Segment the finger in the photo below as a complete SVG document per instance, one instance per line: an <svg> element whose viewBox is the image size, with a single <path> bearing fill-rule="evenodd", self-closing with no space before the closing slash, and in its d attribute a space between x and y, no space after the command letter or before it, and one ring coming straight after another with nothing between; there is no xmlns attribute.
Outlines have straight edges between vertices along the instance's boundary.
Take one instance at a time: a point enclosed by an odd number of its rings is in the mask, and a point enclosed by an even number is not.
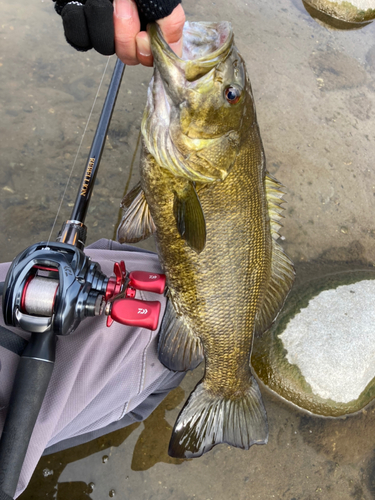
<svg viewBox="0 0 375 500"><path fill-rule="evenodd" d="M137 56L136 41L136 36L140 30L140 24L137 7L133 0L114 0L114 19L115 41L115 47L117 56L126 64L131 65L135 65L139 63Z"/></svg>
<svg viewBox="0 0 375 500"><path fill-rule="evenodd" d="M76 49L82 51L86 51L92 48L92 45L88 31L83 5L78 3L69 3L62 9L61 14L66 39L70 45L71 45Z"/></svg>
<svg viewBox="0 0 375 500"><path fill-rule="evenodd" d="M111 55L115 52L114 35L113 6L109 0L87 0L84 7L85 17L86 15L87 25L91 41L94 48L96 50L103 55Z"/></svg>
<svg viewBox="0 0 375 500"><path fill-rule="evenodd" d="M164 18L157 21L163 33L164 38L174 52L181 58L182 52L182 38L183 28L185 21L185 13L180 3L172 12L170 15Z"/></svg>
<svg viewBox="0 0 375 500"><path fill-rule="evenodd" d="M138 33L136 37L137 51L137 57L139 61L142 65L151 67L153 64L153 59L151 51L149 35L143 31Z"/></svg>

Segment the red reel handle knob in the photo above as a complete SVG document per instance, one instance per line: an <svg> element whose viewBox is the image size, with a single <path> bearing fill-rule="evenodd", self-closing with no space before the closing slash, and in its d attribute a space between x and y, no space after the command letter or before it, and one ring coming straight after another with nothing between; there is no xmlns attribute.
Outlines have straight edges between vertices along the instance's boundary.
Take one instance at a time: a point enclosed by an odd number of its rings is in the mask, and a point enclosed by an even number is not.
<svg viewBox="0 0 375 500"><path fill-rule="evenodd" d="M160 301L145 301L134 299L119 299L112 304L110 316L114 321L130 326L139 326L153 331L157 329L161 307Z"/></svg>
<svg viewBox="0 0 375 500"><path fill-rule="evenodd" d="M153 273L144 271L132 271L129 276L130 280L130 286L136 289L161 294L163 293L165 288L166 282L166 278L164 274Z"/></svg>

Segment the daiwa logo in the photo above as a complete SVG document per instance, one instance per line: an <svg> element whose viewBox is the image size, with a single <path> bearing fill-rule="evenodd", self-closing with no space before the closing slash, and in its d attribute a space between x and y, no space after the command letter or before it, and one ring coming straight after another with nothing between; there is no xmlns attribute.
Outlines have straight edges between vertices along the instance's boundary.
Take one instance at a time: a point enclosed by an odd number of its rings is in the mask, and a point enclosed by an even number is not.
<svg viewBox="0 0 375 500"><path fill-rule="evenodd" d="M139 308L138 309L138 313L136 314L144 315L148 313L148 310L147 309Z"/></svg>
<svg viewBox="0 0 375 500"><path fill-rule="evenodd" d="M156 280L154 279L158 279L159 275L149 275L149 279Z"/></svg>

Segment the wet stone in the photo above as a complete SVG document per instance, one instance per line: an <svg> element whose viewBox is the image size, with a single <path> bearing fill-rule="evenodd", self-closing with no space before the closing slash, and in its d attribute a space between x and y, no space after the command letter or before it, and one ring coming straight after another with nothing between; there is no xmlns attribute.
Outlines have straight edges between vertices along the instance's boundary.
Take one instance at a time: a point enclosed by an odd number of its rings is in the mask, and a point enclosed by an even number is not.
<svg viewBox="0 0 375 500"><path fill-rule="evenodd" d="M306 0L307 3L319 11L328 15L346 22L350 22L359 23L373 19L375 16L375 1L373 0Z"/></svg>
<svg viewBox="0 0 375 500"><path fill-rule="evenodd" d="M312 55L309 61L310 66L319 80L319 88L329 91L359 87L363 85L366 81L366 73L363 67L359 64L357 60L345 54L338 51L323 51Z"/></svg>
<svg viewBox="0 0 375 500"><path fill-rule="evenodd" d="M375 376L375 332L373 326L375 322L375 311L373 307L375 295L375 281L369 280L324 291L310 301L307 307L294 317L280 337L287 352L287 360L298 367L306 381L311 387L313 393L325 399L346 403L356 400Z"/></svg>
<svg viewBox="0 0 375 500"><path fill-rule="evenodd" d="M54 471L47 468L46 467L43 471L43 476L46 477L53 475Z"/></svg>
<svg viewBox="0 0 375 500"><path fill-rule="evenodd" d="M366 61L368 65L372 71L375 71L375 45L368 50L368 51L366 55Z"/></svg>
<svg viewBox="0 0 375 500"><path fill-rule="evenodd" d="M361 120L366 120L371 118L372 103L368 97L364 94L361 94L350 99L347 104L348 108L352 115Z"/></svg>
<svg viewBox="0 0 375 500"><path fill-rule="evenodd" d="M274 326L259 339L255 339L252 357L252 364L258 376L269 388L289 401L315 414L327 416L339 416L357 412L373 400L375 395L375 310L373 306L375 299L375 273L371 270L332 274L322 278L318 278L293 290L280 317Z"/></svg>
<svg viewBox="0 0 375 500"><path fill-rule="evenodd" d="M353 241L347 246L343 246L337 247L335 246L331 248L326 250L322 255L322 260L327 261L331 261L335 262L339 261L354 262L358 261L359 262L365 260L364 255L365 250L363 246L360 241Z"/></svg>

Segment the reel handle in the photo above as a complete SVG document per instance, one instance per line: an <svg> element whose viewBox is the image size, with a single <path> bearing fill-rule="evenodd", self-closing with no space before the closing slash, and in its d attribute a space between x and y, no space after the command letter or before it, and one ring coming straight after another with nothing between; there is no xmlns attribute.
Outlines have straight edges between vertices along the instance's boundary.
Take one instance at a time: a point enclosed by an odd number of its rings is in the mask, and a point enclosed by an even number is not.
<svg viewBox="0 0 375 500"><path fill-rule="evenodd" d="M132 271L129 275L129 286L136 289L155 293L160 294L164 293L165 288L166 284L166 278L164 274L145 272L147 271Z"/></svg>
<svg viewBox="0 0 375 500"><path fill-rule="evenodd" d="M108 327L114 321L125 325L141 327L152 331L156 330L158 325L161 307L160 301L147 301L128 298L123 299L119 299L112 303L107 322Z"/></svg>
<svg viewBox="0 0 375 500"><path fill-rule="evenodd" d="M9 403L7 415L0 442L0 489L12 499L15 493L24 460L30 440L54 367L54 356L56 344L56 335L52 330L44 333L32 333L31 338L19 362Z"/></svg>

